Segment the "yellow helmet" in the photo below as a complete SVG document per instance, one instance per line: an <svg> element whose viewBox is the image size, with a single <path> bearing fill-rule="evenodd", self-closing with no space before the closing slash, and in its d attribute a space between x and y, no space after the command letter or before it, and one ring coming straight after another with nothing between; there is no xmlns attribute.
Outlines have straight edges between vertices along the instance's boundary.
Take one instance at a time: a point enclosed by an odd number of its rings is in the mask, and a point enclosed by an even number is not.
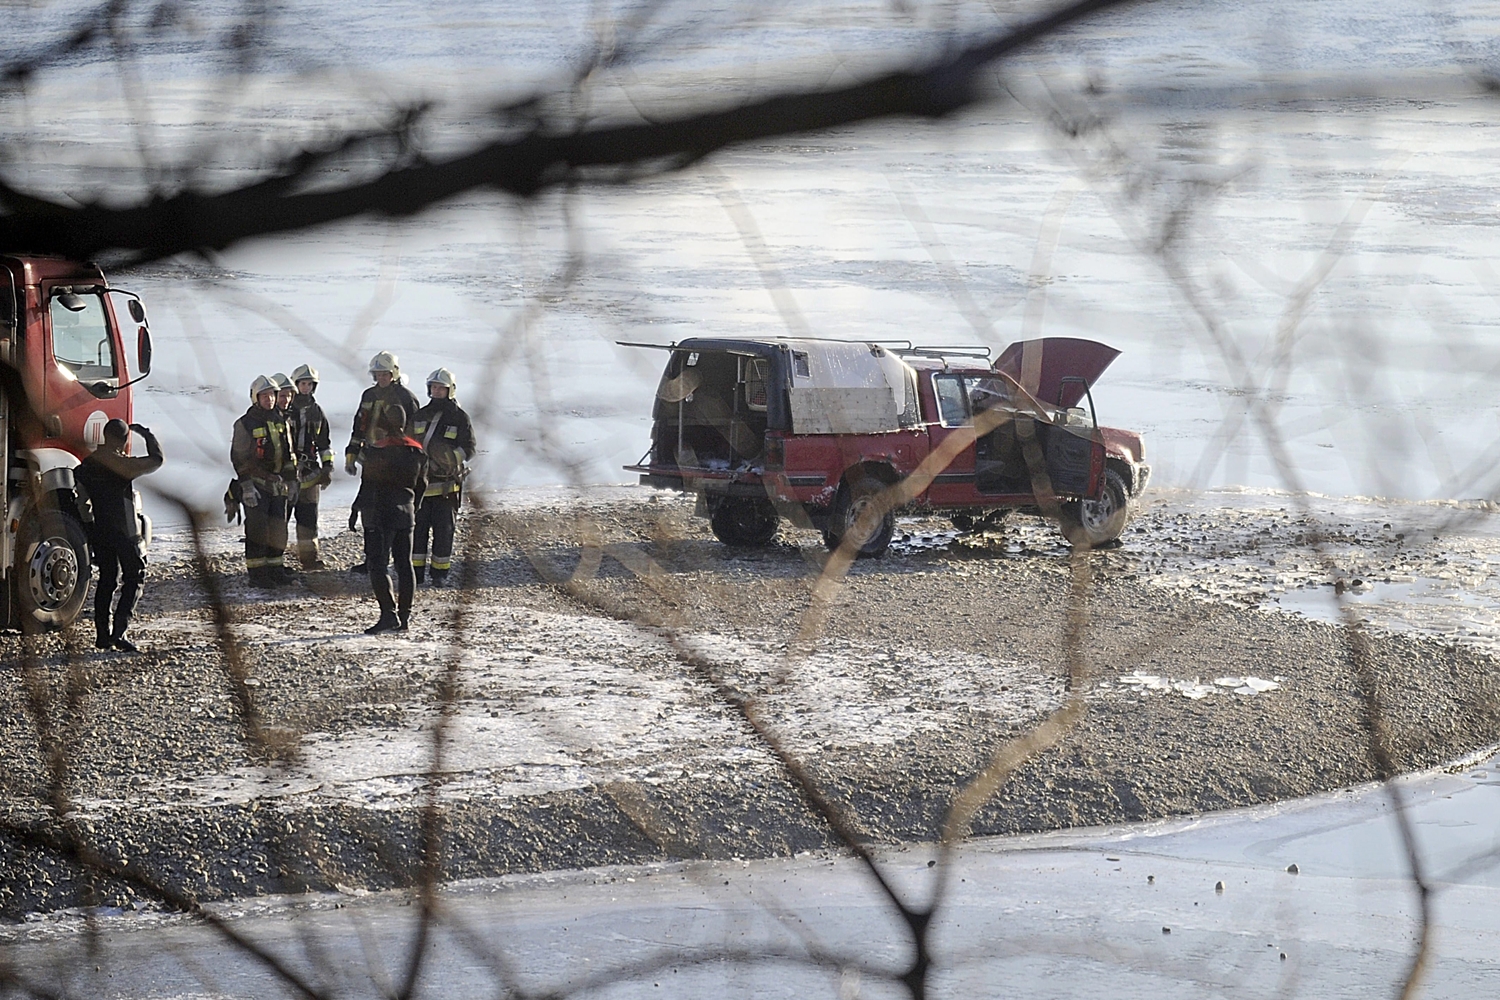
<svg viewBox="0 0 1500 1000"><path fill-rule="evenodd" d="M400 372L398 359L396 355L389 351L381 351L374 356L369 363L368 372L372 375L378 372L389 372L394 377L399 377Z"/></svg>

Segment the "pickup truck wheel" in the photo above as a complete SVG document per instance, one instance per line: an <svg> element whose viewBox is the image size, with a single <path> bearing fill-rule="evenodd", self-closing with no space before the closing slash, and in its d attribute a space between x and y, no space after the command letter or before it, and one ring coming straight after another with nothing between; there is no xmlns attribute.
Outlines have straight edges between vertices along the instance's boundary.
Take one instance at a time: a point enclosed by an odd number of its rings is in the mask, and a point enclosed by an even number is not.
<svg viewBox="0 0 1500 1000"><path fill-rule="evenodd" d="M830 550L837 549L843 542L845 536L854 528L863 514L878 503L878 497L885 487L880 481L869 477L863 477L852 482L847 479L840 488L828 520L828 526L824 533L825 544ZM873 531L857 548L856 557L880 557L888 548L894 532L895 512L889 509L877 523Z"/></svg>
<svg viewBox="0 0 1500 1000"><path fill-rule="evenodd" d="M1112 469L1104 472L1104 487L1099 499L1070 502L1062 506L1061 515L1063 532L1075 545L1081 540L1091 548L1099 547L1116 541L1123 532L1133 513L1125 483L1121 476Z"/></svg>
<svg viewBox="0 0 1500 1000"><path fill-rule="evenodd" d="M91 562L87 538L80 524L70 515L54 511L28 518L19 535L16 552L15 581L17 608L23 628L62 629L76 619L86 599L91 577Z"/></svg>
<svg viewBox="0 0 1500 1000"><path fill-rule="evenodd" d="M710 521L711 528L718 539L726 545L740 547L764 547L774 539L779 528L779 515L769 499L749 499L737 498L722 502L715 510Z"/></svg>

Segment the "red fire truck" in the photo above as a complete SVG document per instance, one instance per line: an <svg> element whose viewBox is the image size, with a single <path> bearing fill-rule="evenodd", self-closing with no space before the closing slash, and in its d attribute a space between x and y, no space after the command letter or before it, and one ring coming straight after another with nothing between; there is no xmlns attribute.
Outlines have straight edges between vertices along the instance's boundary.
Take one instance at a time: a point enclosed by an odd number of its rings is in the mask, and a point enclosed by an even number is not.
<svg viewBox="0 0 1500 1000"><path fill-rule="evenodd" d="M84 604L90 581L90 555L84 524L92 513L75 488L73 469L103 440L103 427L112 417L133 421L132 385L150 372L152 345L144 306L136 293L110 287L100 267L49 255L0 255L0 442L5 458L5 475L0 481L0 508L6 513L0 543L0 624L25 630L63 628L75 619ZM131 374L122 327L135 327L135 374ZM149 544L150 525L136 497L142 544Z"/></svg>

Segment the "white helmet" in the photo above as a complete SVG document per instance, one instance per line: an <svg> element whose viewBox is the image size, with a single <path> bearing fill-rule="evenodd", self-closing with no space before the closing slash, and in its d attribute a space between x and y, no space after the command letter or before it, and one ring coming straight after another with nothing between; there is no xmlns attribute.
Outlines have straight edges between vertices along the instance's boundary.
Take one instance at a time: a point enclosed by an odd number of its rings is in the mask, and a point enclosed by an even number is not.
<svg viewBox="0 0 1500 1000"><path fill-rule="evenodd" d="M431 396L430 385L437 384L445 386L448 390L448 398L455 398L457 386L455 377L448 369L439 367L427 377L426 382L429 388L428 395Z"/></svg>
<svg viewBox="0 0 1500 1000"><path fill-rule="evenodd" d="M273 383L277 390L281 391L294 389L293 383L285 373L278 372L271 376L269 380Z"/></svg>
<svg viewBox="0 0 1500 1000"><path fill-rule="evenodd" d="M399 377L400 372L398 358L394 353L387 351L381 351L374 356L369 363L368 372L372 375L378 372L389 372L394 377Z"/></svg>
<svg viewBox="0 0 1500 1000"><path fill-rule="evenodd" d="M277 392L277 387L270 377L263 375L258 375L252 382L250 388L250 398L253 403L258 403L258 397L263 393L268 392Z"/></svg>
<svg viewBox="0 0 1500 1000"><path fill-rule="evenodd" d="M292 381L294 384L305 380L310 380L316 384L320 381L319 374L317 370L304 363L292 372Z"/></svg>

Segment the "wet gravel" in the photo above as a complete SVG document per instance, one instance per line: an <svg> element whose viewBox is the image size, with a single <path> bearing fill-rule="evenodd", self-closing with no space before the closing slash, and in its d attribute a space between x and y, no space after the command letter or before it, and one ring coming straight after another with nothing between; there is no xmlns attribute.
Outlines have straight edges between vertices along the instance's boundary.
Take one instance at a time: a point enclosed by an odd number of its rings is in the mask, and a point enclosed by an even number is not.
<svg viewBox="0 0 1500 1000"><path fill-rule="evenodd" d="M199 900L333 887L378 888L418 879L429 792L440 806L444 877L460 878L675 857L753 857L829 845L828 831L715 687L759 698L771 727L871 841L933 840L954 794L993 753L1078 692L1088 710L1059 744L1026 761L976 817L975 833L1005 833L1138 820L1305 795L1374 778L1363 701L1343 628L1260 608L1266 588L1244 584L1247 565L1295 561L1311 580L1328 567L1309 556L1280 512L1229 512L1160 499L1140 516L1121 548L1089 555L1082 576L1046 523L1021 517L984 536L959 536L940 520L907 520L889 556L856 564L825 606L811 596L826 555L812 533L786 529L773 547L752 553L720 547L684 500L625 488L469 512L471 589L422 592L412 636L374 641L358 633L375 615L361 580L341 571L359 558L353 534L329 540L330 570L268 597L244 587L228 533L215 537L207 564L223 586L246 673L253 725L226 670L205 596L184 553L168 545L153 566L138 628L142 655L94 652L85 626L35 642L0 636L0 920L79 905L127 906L151 894L117 879L87 877L45 842L80 842L112 863ZM1500 720L1495 663L1481 648L1442 636L1369 630L1365 640L1399 768L1430 767L1497 742ZM309 763L328 745L355 759L406 739L417 749L407 769L348 779ZM448 719L470 725L434 784L427 779L436 706L455 662L460 687ZM508 758L504 723L526 716L550 742ZM1121 680L1129 674L1197 684L1198 698ZM634 706L647 713L613 743L593 737ZM1252 675L1276 686L1250 697L1213 681ZM1366 543L1357 531L1341 539L1340 558L1353 559ZM1211 537L1218 549L1171 561ZM1396 559L1372 536L1368 558ZM1069 661L1067 635L1077 627L1079 658ZM1245 546L1224 548L1231 522Z"/></svg>

